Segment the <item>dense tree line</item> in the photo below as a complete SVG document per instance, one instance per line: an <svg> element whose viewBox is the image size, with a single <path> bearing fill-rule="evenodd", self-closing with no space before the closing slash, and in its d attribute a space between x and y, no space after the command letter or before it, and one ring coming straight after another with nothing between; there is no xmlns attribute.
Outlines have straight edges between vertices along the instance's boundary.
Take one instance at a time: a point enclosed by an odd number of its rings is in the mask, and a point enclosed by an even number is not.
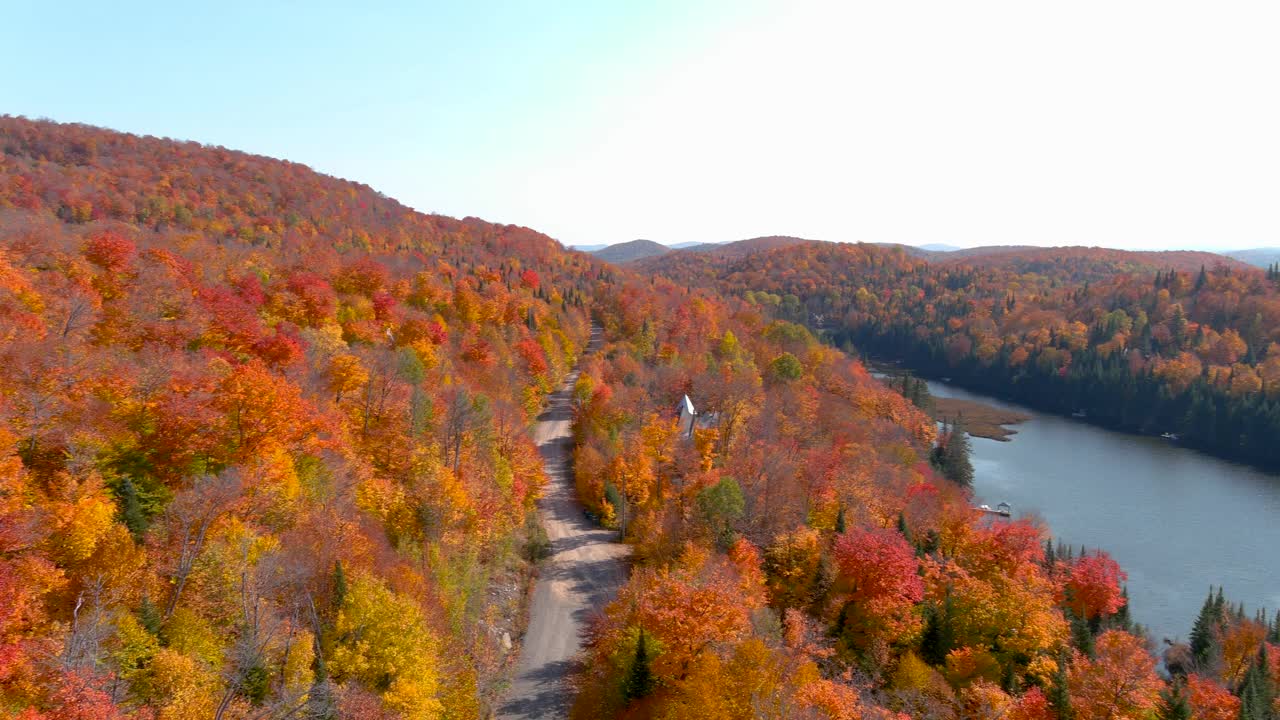
<svg viewBox="0 0 1280 720"><path fill-rule="evenodd" d="M964 387L1047 411L1080 417L1113 429L1144 434L1176 434L1180 443L1228 459L1244 461L1268 468L1280 468L1280 450L1272 440L1280 434L1280 400L1259 392L1238 396L1224 390L1202 375L1193 379L1182 392L1174 392L1166 378L1150 370L1133 371L1125 356L1105 355L1087 348L1075 354L1069 367L1029 362L1013 366L1009 353L1001 353L987 364L970 355L953 362L943 340L920 341L911 326L870 323L855 330L840 330L829 333L832 342L879 356L899 359L927 377L946 377Z"/></svg>
<svg viewBox="0 0 1280 720"><path fill-rule="evenodd" d="M823 332L838 346L901 360L929 376L948 377L965 386L1040 409L1079 416L1111 428L1140 433L1177 435L1184 444L1219 456L1272 468L1280 467L1280 449L1271 440L1280 429L1280 295L1274 275L1202 253L1135 253L1085 248L1022 248L930 260L912 257L899 249L811 242L735 257L664 257L645 261L646 270L664 273L680 282L731 292L773 315Z"/></svg>

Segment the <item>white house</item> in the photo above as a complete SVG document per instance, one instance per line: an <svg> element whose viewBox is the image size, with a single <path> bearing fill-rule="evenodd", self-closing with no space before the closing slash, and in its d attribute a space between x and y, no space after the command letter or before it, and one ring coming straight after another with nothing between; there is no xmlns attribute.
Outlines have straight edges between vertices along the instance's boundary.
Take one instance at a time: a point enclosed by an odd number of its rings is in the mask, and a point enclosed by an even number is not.
<svg viewBox="0 0 1280 720"><path fill-rule="evenodd" d="M697 413L691 400L687 394L683 396L679 406L679 430L684 437L692 437L695 428L697 417Z"/></svg>
<svg viewBox="0 0 1280 720"><path fill-rule="evenodd" d="M714 428L718 423L718 413L708 412L698 413L687 393L682 398L678 407L679 417L678 426L681 436L692 439L695 429L701 429Z"/></svg>

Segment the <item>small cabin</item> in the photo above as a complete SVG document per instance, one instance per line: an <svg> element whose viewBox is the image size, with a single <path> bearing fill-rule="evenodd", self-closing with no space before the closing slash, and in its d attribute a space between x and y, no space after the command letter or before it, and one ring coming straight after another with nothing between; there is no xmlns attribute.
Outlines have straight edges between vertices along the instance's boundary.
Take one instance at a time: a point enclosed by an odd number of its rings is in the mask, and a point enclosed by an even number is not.
<svg viewBox="0 0 1280 720"><path fill-rule="evenodd" d="M682 435L686 437L692 437L696 423L697 413L695 407L687 394L683 396L678 409L679 413L679 422L678 426Z"/></svg>
<svg viewBox="0 0 1280 720"><path fill-rule="evenodd" d="M719 418L718 414L714 412L698 412L687 394L682 397L678 407L678 429L682 437L689 438L693 437L695 429L705 429L714 427L718 424Z"/></svg>

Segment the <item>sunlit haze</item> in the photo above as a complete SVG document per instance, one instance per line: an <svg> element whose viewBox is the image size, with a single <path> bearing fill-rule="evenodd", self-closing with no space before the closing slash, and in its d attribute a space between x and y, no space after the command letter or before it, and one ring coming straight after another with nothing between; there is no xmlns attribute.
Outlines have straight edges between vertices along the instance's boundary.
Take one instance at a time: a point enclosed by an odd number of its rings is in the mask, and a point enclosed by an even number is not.
<svg viewBox="0 0 1280 720"><path fill-rule="evenodd" d="M842 241L1230 249L1280 244L1280 42L1280 9L1273 3L1108 2L636 3L470 3L463 9L416 2L354 12L352 4L215 3L197 10L172 4L20 2L6 10L0 111L216 144L287 159L368 184L420 210L527 225L571 244L608 244L642 237L666 243L731 240L773 233Z"/></svg>

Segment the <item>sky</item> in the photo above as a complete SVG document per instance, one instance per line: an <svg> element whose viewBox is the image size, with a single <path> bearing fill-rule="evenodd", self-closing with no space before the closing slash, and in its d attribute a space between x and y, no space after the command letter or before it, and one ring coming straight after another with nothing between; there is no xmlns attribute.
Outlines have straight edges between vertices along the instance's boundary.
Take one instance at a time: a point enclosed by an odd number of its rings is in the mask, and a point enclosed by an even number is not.
<svg viewBox="0 0 1280 720"><path fill-rule="evenodd" d="M363 182L419 210L530 226L569 244L609 244L643 237L665 243L725 241L776 234L837 241L1108 246L1138 249L1232 249L1280 245L1280 17L1277 2L899 0L866 2L660 0L527 2L61 2L8 0L0 33L0 113L92 124L130 132L192 140L302 162L321 172Z"/></svg>

